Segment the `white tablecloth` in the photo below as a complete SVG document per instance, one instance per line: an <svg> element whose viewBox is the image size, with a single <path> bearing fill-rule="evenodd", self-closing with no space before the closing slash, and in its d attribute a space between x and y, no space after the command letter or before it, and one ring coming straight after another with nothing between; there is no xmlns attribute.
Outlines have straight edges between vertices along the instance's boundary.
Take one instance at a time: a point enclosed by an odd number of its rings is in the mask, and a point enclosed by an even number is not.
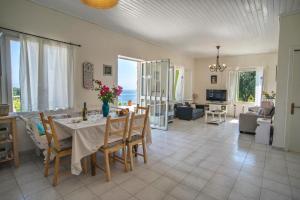
<svg viewBox="0 0 300 200"><path fill-rule="evenodd" d="M99 115L92 115L94 116L89 116L87 121L82 121L79 123L72 122L82 118L73 118L59 119L55 119L55 126L57 134L59 139L64 139L72 136L72 147L71 166L71 170L72 174L79 175L82 170L81 163L81 159L96 152L104 143L104 134L105 130L106 118ZM149 123L146 130L146 141L148 144L152 142L151 139L151 131Z"/></svg>

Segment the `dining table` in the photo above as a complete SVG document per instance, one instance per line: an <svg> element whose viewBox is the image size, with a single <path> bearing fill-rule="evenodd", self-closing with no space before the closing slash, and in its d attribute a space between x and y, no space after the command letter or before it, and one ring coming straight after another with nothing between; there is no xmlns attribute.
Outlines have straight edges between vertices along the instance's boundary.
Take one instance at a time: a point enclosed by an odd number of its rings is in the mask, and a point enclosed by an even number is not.
<svg viewBox="0 0 300 200"><path fill-rule="evenodd" d="M98 151L98 150L104 143L105 128L107 119L100 114L88 115L86 122L85 120L84 122L81 117L75 117L58 119L54 119L54 123L55 129L59 139L72 138L72 144L71 167L71 173L75 175L79 175L82 171L81 160L86 157ZM148 120L147 126L145 132L146 143L151 144L152 142L150 125ZM110 115L114 118L119 117L118 115ZM137 121L137 123L143 123L143 121Z"/></svg>

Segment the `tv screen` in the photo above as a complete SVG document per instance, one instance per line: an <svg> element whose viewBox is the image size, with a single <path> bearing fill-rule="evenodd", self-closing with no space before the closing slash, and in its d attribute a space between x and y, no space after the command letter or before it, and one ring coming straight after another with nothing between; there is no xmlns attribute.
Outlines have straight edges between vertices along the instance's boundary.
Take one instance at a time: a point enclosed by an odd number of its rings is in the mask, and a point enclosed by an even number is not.
<svg viewBox="0 0 300 200"><path fill-rule="evenodd" d="M226 99L227 95L227 90L221 90L207 89L206 92L206 100L209 101L226 101L227 97Z"/></svg>

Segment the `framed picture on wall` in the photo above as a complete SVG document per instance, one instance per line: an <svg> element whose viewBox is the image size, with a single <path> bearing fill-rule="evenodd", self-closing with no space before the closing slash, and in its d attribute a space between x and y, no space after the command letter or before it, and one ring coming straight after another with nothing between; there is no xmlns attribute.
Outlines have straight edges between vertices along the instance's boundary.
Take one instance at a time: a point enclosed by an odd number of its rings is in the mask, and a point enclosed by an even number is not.
<svg viewBox="0 0 300 200"><path fill-rule="evenodd" d="M83 87L86 89L92 89L93 87L93 79L94 65L92 63L88 62L84 62L83 65Z"/></svg>
<svg viewBox="0 0 300 200"><path fill-rule="evenodd" d="M103 75L106 76L112 76L112 65L105 65L104 63L103 68Z"/></svg>
<svg viewBox="0 0 300 200"><path fill-rule="evenodd" d="M217 84L217 75L211 75L211 84Z"/></svg>

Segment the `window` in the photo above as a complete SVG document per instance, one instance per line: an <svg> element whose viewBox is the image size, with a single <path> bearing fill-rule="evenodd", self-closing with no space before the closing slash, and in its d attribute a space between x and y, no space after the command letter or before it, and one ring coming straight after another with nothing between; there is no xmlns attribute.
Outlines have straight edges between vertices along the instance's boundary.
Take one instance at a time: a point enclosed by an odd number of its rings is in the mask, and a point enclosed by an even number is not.
<svg viewBox="0 0 300 200"><path fill-rule="evenodd" d="M10 59L12 75L11 77L12 81L12 94L13 108L13 112L20 112L21 110L21 94L19 77L20 63L20 42L17 40L10 40Z"/></svg>
<svg viewBox="0 0 300 200"><path fill-rule="evenodd" d="M74 63L73 52L73 48L69 45L57 42L53 42L49 40L30 37L23 35L14 35L4 34L0 35L1 57L1 61L6 65L2 65L1 88L0 92L1 94L0 103L9 104L12 112L25 112L51 110L72 108L73 104L73 67Z"/></svg>
<svg viewBox="0 0 300 200"><path fill-rule="evenodd" d="M238 72L238 88L237 101L242 102L255 102L256 94L256 71L242 71Z"/></svg>

